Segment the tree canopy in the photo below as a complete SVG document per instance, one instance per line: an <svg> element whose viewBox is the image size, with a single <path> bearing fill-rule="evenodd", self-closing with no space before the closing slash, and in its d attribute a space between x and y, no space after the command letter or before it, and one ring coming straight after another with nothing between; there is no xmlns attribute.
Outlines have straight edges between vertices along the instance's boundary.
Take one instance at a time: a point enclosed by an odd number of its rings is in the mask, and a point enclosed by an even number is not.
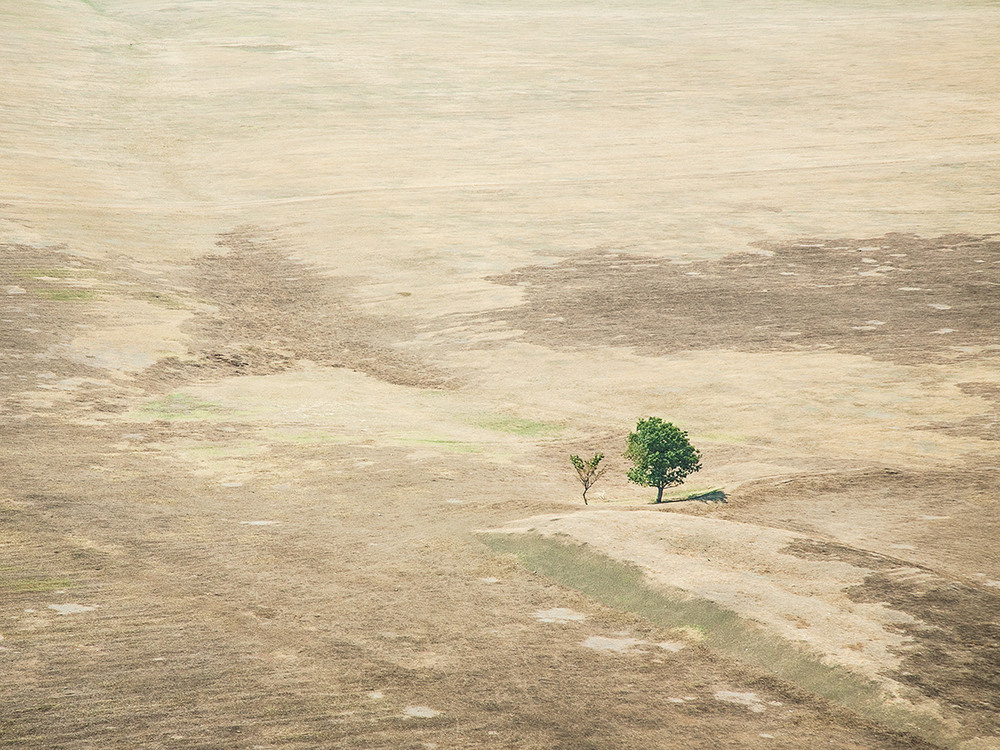
<svg viewBox="0 0 1000 750"><path fill-rule="evenodd" d="M656 487L658 491L656 502L662 502L664 488L681 484L688 475L701 469L701 453L689 443L687 433L674 425L657 417L649 417L639 420L635 431L629 434L624 456L632 461L633 465L627 475L631 482L644 486Z"/></svg>

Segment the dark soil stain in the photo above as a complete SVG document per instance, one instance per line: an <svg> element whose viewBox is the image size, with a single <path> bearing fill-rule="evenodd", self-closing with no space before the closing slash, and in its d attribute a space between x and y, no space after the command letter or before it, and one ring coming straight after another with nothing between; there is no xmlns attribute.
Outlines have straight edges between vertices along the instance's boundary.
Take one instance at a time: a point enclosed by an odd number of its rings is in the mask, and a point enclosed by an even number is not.
<svg viewBox="0 0 1000 750"><path fill-rule="evenodd" d="M852 470L841 470L791 476L779 480L763 479L740 487L740 500L761 502L775 497L778 492L813 496L876 495L890 498L893 502L902 503L906 498L930 494L942 511L948 510L955 500L991 503L1000 495L1000 471L970 465L959 472L949 469L929 469L921 471L891 468L867 468Z"/></svg>
<svg viewBox="0 0 1000 750"><path fill-rule="evenodd" d="M911 637L914 642L903 652L904 660L901 669L893 675L899 681L938 701L960 717L963 725L981 735L1000 734L1000 597L981 588L928 573L900 574L891 570L875 572L849 592L853 601L865 603L879 602L917 617L922 623L899 626L900 631Z"/></svg>
<svg viewBox="0 0 1000 750"><path fill-rule="evenodd" d="M883 523L883 531L865 535L865 546L906 559L905 565L923 565L950 575L1000 579L1000 563L994 546L970 542L979 539L995 539L1000 532L1000 466L985 466L979 458L955 468L834 470L745 483L731 494L728 505L714 507L718 517L799 531L806 534L837 536L836 525L847 517L857 526L874 528ZM856 564L876 570L873 557ZM888 544L906 542L913 548L898 547L893 551Z"/></svg>
<svg viewBox="0 0 1000 750"><path fill-rule="evenodd" d="M392 349L392 343L409 337L402 323L352 312L344 298L342 282L322 275L316 269L288 257L288 253L275 239L254 228L241 228L222 236L217 244L227 252L204 256L195 263L188 282L199 299L217 308L216 313L200 315L193 326L197 344L188 359L172 358L156 363L146 375L159 380L183 381L195 376L265 375L283 371L304 360L328 367L346 367L394 384L427 387L444 387L448 381L442 374Z"/></svg>
<svg viewBox="0 0 1000 750"><path fill-rule="evenodd" d="M801 538L784 549L786 553L809 560L834 560L872 570L862 584L847 591L851 600L860 603L879 603L911 615L917 623L896 625L897 630L913 640L898 652L903 658L901 667L890 676L918 693L939 702L946 714L958 719L970 736L988 736L1000 733L1000 597L984 588L945 577L928 568L908 563L883 555L839 544Z"/></svg>
<svg viewBox="0 0 1000 750"><path fill-rule="evenodd" d="M58 412L64 416L122 412L144 395L169 391L195 379L276 373L308 361L321 366L348 368L394 384L438 388L451 386L451 381L439 371L396 350L394 345L411 337L412 332L404 323L350 310L343 280L324 276L318 270L289 258L287 249L258 229L241 228L219 238L221 253L207 255L165 279L117 259L114 265L78 257L62 244L44 247L0 243L0 420L23 419L32 414ZM118 325L119 303L131 299L167 308L195 310L194 319L184 327L194 343L185 355L166 357L128 379L110 378L107 370L71 354L71 342L87 330Z"/></svg>
<svg viewBox="0 0 1000 750"><path fill-rule="evenodd" d="M959 384L960 389L966 394L983 398L991 404L991 411L954 422L941 422L928 425L925 429L930 429L961 437L972 437L984 440L1000 441L1000 386L988 383L975 383L971 382Z"/></svg>
<svg viewBox="0 0 1000 750"><path fill-rule="evenodd" d="M907 564L901 561L873 552L856 548L841 544L806 538L801 538L788 545L782 552L804 559L818 561L824 561L833 560L846 563L859 568L868 568L874 570L882 570L898 568Z"/></svg>
<svg viewBox="0 0 1000 750"><path fill-rule="evenodd" d="M889 361L913 363L973 356L983 347L1000 345L1000 238L996 235L945 235L931 239L909 234L888 234L882 237L858 239L827 239L759 244L760 253L737 253L718 260L681 264L636 255L602 252L556 265L527 267L492 279L499 284L526 287L525 305L495 313L491 319L503 319L532 343L577 348L593 344L632 347L649 356L687 350L724 349L759 352L833 349Z"/></svg>

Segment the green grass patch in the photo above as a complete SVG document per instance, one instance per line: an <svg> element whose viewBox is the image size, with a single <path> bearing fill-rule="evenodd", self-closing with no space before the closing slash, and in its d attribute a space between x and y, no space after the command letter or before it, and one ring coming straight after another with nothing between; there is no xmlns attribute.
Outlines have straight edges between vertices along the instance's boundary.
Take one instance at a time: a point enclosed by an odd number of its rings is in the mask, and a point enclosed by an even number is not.
<svg viewBox="0 0 1000 750"><path fill-rule="evenodd" d="M423 445L437 447L451 452L464 453L478 453L483 451L481 446L471 442L448 439L420 438L395 438L393 442L405 445Z"/></svg>
<svg viewBox="0 0 1000 750"><path fill-rule="evenodd" d="M776 635L766 632L736 613L710 601L691 597L682 591L654 588L648 584L642 571L636 566L616 561L583 545L564 543L535 534L496 534L481 534L484 542L495 552L515 555L527 566L563 585L581 592L614 609L634 613L660 626L671 629L693 629L704 635L703 644L736 660L766 671L803 689L831 700L864 716L897 730L912 733L937 744L952 745L955 739L942 723L929 716L891 704L878 685L846 669L823 664L819 657Z"/></svg>
<svg viewBox="0 0 1000 750"><path fill-rule="evenodd" d="M5 581L1 585L9 591L17 593L33 593L48 592L70 588L74 583L69 579L63 578L28 578Z"/></svg>
<svg viewBox="0 0 1000 750"><path fill-rule="evenodd" d="M322 444L326 443L347 444L359 441L355 437L337 435L316 431L299 431L291 432L275 430L268 430L263 433L268 441L301 444Z"/></svg>
<svg viewBox="0 0 1000 750"><path fill-rule="evenodd" d="M556 423L532 420L509 415L481 415L472 421L475 426L495 431L526 437L551 437L557 435L562 431L563 427Z"/></svg>
<svg viewBox="0 0 1000 750"><path fill-rule="evenodd" d="M209 419L232 414L232 411L218 404L199 400L187 394L175 393L158 400L147 403L137 408L134 413L142 417L155 419L170 420L186 420Z"/></svg>
<svg viewBox="0 0 1000 750"><path fill-rule="evenodd" d="M99 298L99 294L93 290L81 289L64 288L62 289L41 289L35 291L36 296L45 299L57 301L92 301Z"/></svg>

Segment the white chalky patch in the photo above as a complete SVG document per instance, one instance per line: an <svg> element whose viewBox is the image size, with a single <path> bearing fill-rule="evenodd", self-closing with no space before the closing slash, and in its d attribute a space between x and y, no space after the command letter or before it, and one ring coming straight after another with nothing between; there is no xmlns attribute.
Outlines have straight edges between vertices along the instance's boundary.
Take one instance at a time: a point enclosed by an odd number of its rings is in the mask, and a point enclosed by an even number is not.
<svg viewBox="0 0 1000 750"><path fill-rule="evenodd" d="M461 504L462 500L455 498L450 498L445 501L446 503L451 504Z"/></svg>
<svg viewBox="0 0 1000 750"><path fill-rule="evenodd" d="M423 706L408 706L404 711L404 716L411 718L433 718L441 715L441 712L429 707Z"/></svg>
<svg viewBox="0 0 1000 750"><path fill-rule="evenodd" d="M916 287L902 287L897 289L899 290L897 291L922 291L922 288Z"/></svg>
<svg viewBox="0 0 1000 750"><path fill-rule="evenodd" d="M266 520L252 520L250 521L242 521L238 522L242 525L261 526L274 525L280 523L276 521Z"/></svg>
<svg viewBox="0 0 1000 750"><path fill-rule="evenodd" d="M880 326L885 325L885 321L875 320L869 320L865 322L867 325L876 326Z"/></svg>
<svg viewBox="0 0 1000 750"><path fill-rule="evenodd" d="M380 700L384 698L384 694L380 691L372 691L367 694L370 699L375 700Z"/></svg>
<svg viewBox="0 0 1000 750"><path fill-rule="evenodd" d="M69 604L51 604L47 607L62 615L82 613L95 610L97 607L71 603Z"/></svg>
<svg viewBox="0 0 1000 750"><path fill-rule="evenodd" d="M754 712L762 712L766 710L760 699L755 693L751 692L717 691L714 696L716 700L733 704L744 706Z"/></svg>
<svg viewBox="0 0 1000 750"><path fill-rule="evenodd" d="M11 286L6 286L5 289L6 294L11 295L15 295L26 294L26 290L19 286L13 285Z"/></svg>
<svg viewBox="0 0 1000 750"><path fill-rule="evenodd" d="M224 487L238 487L243 485L243 482L237 481L224 481L219 484Z"/></svg>
<svg viewBox="0 0 1000 750"><path fill-rule="evenodd" d="M879 262L875 259L866 257L861 259L862 262L868 264L876 264Z"/></svg>
<svg viewBox="0 0 1000 750"><path fill-rule="evenodd" d="M668 698L668 702L678 704L683 704L685 703L684 699L680 698Z"/></svg>
<svg viewBox="0 0 1000 750"><path fill-rule="evenodd" d="M609 651L619 653L626 653L640 645L645 645L645 642L634 638L609 638L601 636L591 636L582 643L584 647L602 651Z"/></svg>
<svg viewBox="0 0 1000 750"><path fill-rule="evenodd" d="M928 306L934 309L939 310L947 310L952 309L950 305L939 303L929 303Z"/></svg>
<svg viewBox="0 0 1000 750"><path fill-rule="evenodd" d="M671 642L667 641L656 644L661 649L675 653L685 648L685 644L678 642Z"/></svg>
<svg viewBox="0 0 1000 750"><path fill-rule="evenodd" d="M955 329L945 328L944 328L936 330L932 333L939 334L944 334L953 333Z"/></svg>
<svg viewBox="0 0 1000 750"><path fill-rule="evenodd" d="M534 616L543 622L580 622L586 619L586 615L567 608L554 608L547 610L541 610L534 613Z"/></svg>
<svg viewBox="0 0 1000 750"><path fill-rule="evenodd" d="M920 520L925 520L929 521L934 520L946 520L950 518L950 516L921 515L923 516L919 516Z"/></svg>
<svg viewBox="0 0 1000 750"><path fill-rule="evenodd" d="M479 579L480 581L487 584L495 584L500 582L500 579L493 577L484 577Z"/></svg>

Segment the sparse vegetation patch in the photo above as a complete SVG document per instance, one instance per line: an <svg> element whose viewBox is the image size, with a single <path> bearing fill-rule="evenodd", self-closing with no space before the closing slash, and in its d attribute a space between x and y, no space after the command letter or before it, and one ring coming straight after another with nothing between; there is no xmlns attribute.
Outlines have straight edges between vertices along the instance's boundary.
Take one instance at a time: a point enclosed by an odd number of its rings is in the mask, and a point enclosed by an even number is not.
<svg viewBox="0 0 1000 750"><path fill-rule="evenodd" d="M136 414L146 418L151 418L169 420L193 420L217 418L225 414L231 414L231 411L218 404L201 400L184 393L174 393L157 400L146 403L135 410Z"/></svg>

